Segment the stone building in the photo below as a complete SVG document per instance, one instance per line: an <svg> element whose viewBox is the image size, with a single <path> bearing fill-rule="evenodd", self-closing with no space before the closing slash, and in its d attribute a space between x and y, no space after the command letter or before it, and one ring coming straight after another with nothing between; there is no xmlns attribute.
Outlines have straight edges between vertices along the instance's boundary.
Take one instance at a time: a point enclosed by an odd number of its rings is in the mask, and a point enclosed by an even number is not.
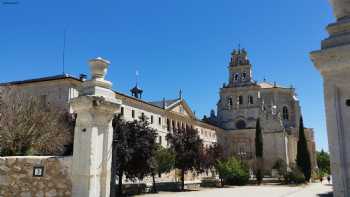
<svg viewBox="0 0 350 197"><path fill-rule="evenodd" d="M253 79L252 65L249 60L247 52L244 48L232 51L231 58L228 68L228 83L223 85L220 91L220 98L217 104L217 116L213 111L207 121L213 123L223 129L225 137L221 138L221 142L227 147L228 154L235 154L240 158L251 162L254 160L255 152L255 129L258 117L262 125L263 135L265 168L268 170L272 168L275 163L278 159L282 159L288 164L295 163L296 157L299 122L301 111L298 98L293 87L283 87L275 83L270 83L265 80L259 83ZM316 168L315 147L313 129L306 129L306 135L308 139L312 160L312 166Z"/></svg>
<svg viewBox="0 0 350 197"><path fill-rule="evenodd" d="M264 136L264 157L266 162L265 166L268 172L278 159L283 159L287 164L294 163L296 157L298 128L299 124L300 110L299 102L296 96L294 88L284 87L266 82L258 83L252 79L252 66L244 49L240 49L233 52L229 66L229 82L220 89L220 99L217 105L217 116L213 110L210 117L202 120L198 119L182 96L181 91L176 99L161 99L157 101L146 101L142 99L143 90L136 86L131 89L131 94L127 95L117 91L113 92L115 98L121 101L120 113L126 121L147 118L151 126L159 132L157 142L167 147L166 135L174 129L188 126L196 128L206 148L217 142L221 143L228 154L233 154L241 159L251 163L254 159L255 151L255 128L256 120L260 117ZM55 105L72 113L74 112L69 102L81 93L80 87L85 80L84 74L78 78L70 75L65 74L55 76L4 83L0 84L0 91L10 88L19 92L37 97L42 105ZM313 163L315 167L315 144L312 129L306 129Z"/></svg>

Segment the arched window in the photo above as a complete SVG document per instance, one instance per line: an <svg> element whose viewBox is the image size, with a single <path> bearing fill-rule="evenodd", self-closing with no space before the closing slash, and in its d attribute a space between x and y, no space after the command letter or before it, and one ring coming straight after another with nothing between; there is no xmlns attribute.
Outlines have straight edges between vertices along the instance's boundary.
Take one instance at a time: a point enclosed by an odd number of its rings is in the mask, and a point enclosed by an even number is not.
<svg viewBox="0 0 350 197"><path fill-rule="evenodd" d="M229 106L233 106L233 101L231 97L229 97L228 100Z"/></svg>
<svg viewBox="0 0 350 197"><path fill-rule="evenodd" d="M242 80L245 80L246 79L246 75L247 75L245 71L243 74L242 72Z"/></svg>
<svg viewBox="0 0 350 197"><path fill-rule="evenodd" d="M288 109L285 105L283 108L283 120L289 120L289 114Z"/></svg>
<svg viewBox="0 0 350 197"><path fill-rule="evenodd" d="M239 73L235 73L234 75L234 79L235 81L239 80Z"/></svg>
<svg viewBox="0 0 350 197"><path fill-rule="evenodd" d="M251 97L249 94L248 99L248 103L250 104L254 104L254 100L252 95Z"/></svg>
<svg viewBox="0 0 350 197"><path fill-rule="evenodd" d="M240 120L236 122L236 128L239 129L245 129L246 128L246 124L244 120Z"/></svg>

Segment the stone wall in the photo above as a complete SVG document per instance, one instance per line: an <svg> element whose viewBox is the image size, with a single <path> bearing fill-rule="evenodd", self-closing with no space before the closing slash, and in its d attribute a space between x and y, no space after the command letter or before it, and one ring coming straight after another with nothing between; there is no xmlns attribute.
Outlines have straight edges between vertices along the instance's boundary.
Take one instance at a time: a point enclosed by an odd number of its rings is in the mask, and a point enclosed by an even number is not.
<svg viewBox="0 0 350 197"><path fill-rule="evenodd" d="M3 197L71 197L71 165L72 157L25 156L14 157L0 157L0 196ZM43 167L43 177L35 177L33 171L34 167Z"/></svg>

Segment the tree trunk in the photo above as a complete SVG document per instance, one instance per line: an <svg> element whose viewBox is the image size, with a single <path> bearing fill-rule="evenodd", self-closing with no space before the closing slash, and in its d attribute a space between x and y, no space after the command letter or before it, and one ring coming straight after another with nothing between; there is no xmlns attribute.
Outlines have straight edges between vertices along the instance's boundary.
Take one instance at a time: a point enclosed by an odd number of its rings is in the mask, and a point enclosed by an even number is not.
<svg viewBox="0 0 350 197"><path fill-rule="evenodd" d="M185 172L182 168L181 173L181 186L182 192L185 188L184 180L185 178Z"/></svg>
<svg viewBox="0 0 350 197"><path fill-rule="evenodd" d="M156 184L155 177L155 173L152 173L153 187L153 193L157 193Z"/></svg>
<svg viewBox="0 0 350 197"><path fill-rule="evenodd" d="M118 178L119 176L118 181L118 196L121 197L123 195L122 184L123 173L122 170L119 170L119 174Z"/></svg>

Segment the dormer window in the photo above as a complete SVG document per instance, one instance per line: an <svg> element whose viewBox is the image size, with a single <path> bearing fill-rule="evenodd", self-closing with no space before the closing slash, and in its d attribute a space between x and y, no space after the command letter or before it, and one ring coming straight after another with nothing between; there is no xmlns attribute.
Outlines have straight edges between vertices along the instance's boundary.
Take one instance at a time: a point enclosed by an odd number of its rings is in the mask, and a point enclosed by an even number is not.
<svg viewBox="0 0 350 197"><path fill-rule="evenodd" d="M184 113L184 109L181 105L179 108L179 111L180 113Z"/></svg>

